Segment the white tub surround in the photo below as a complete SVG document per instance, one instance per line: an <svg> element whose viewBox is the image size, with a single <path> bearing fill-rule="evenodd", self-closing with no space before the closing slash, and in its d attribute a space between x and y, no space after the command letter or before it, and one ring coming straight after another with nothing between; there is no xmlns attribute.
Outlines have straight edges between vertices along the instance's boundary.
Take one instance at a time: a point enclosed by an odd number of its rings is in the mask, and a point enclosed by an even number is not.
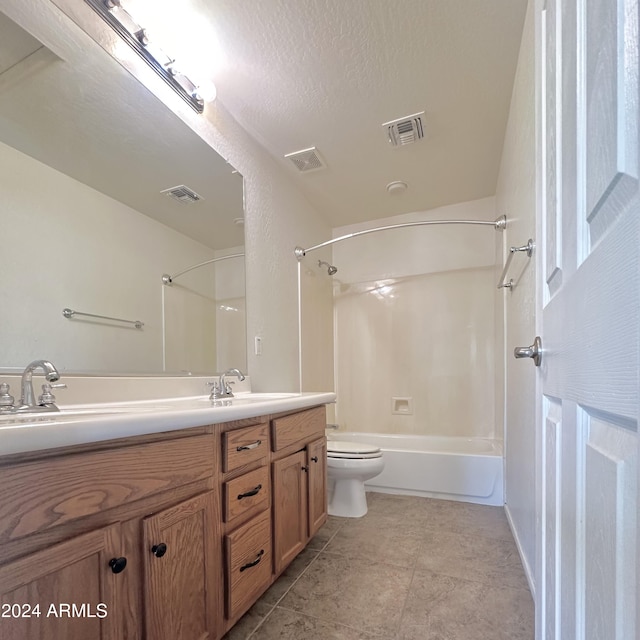
<svg viewBox="0 0 640 640"><path fill-rule="evenodd" d="M164 397L140 401L108 402L78 405L60 404L61 411L49 413L0 414L0 455L5 455L109 440L147 434L164 432L298 410L335 402L335 394L331 392L287 393L258 393L240 392L233 398L212 402L207 395L184 397Z"/></svg>
<svg viewBox="0 0 640 640"><path fill-rule="evenodd" d="M386 493L422 496L499 506L503 506L503 462L501 441L481 438L388 435L384 434L329 431L328 439L361 442L379 447L383 451L385 463L384 470L376 477L364 484L368 490Z"/></svg>

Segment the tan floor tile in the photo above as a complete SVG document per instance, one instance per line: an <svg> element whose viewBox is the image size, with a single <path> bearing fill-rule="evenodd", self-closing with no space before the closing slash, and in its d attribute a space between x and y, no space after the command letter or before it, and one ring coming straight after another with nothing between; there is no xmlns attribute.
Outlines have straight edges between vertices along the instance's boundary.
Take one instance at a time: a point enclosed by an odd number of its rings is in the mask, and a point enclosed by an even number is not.
<svg viewBox="0 0 640 640"><path fill-rule="evenodd" d="M375 637L356 630L352 628L329 621L316 619L293 611L277 607L251 637L251 640L371 640Z"/></svg>
<svg viewBox="0 0 640 640"><path fill-rule="evenodd" d="M229 631L221 640L246 640L256 628L266 617L274 607L258 600L251 608Z"/></svg>
<svg viewBox="0 0 640 640"><path fill-rule="evenodd" d="M395 522L389 526L379 526L379 520L371 521L366 517L345 525L337 532L324 550L329 553L358 558L410 568L415 566L416 559L423 545L424 535L414 530L405 531L404 527Z"/></svg>
<svg viewBox="0 0 640 640"><path fill-rule="evenodd" d="M278 602L291 587L299 577L316 558L320 552L315 549L310 549L307 547L295 558L276 581L263 595L259 601L274 605Z"/></svg>
<svg viewBox="0 0 640 640"><path fill-rule="evenodd" d="M255 640L277 638L303 640L368 640L372 637L386 640L531 640L533 636L533 604L503 508L408 496L368 493L369 513L361 519L331 518L305 550L224 640Z"/></svg>
<svg viewBox="0 0 640 640"><path fill-rule="evenodd" d="M381 520L385 522L393 518L402 519L404 529L414 531L428 529L432 531L453 532L509 540L513 539L503 508L454 501L408 496L399 496L371 492L367 494L369 501L369 514L364 518L369 518L370 522Z"/></svg>
<svg viewBox="0 0 640 640"><path fill-rule="evenodd" d="M407 596L412 576L412 570L364 560L344 557L323 552L318 557L309 571L305 572L280 603L280 606L324 620L353 627L368 633L389 638L397 631L404 602Z"/></svg>
<svg viewBox="0 0 640 640"><path fill-rule="evenodd" d="M478 581L497 586L528 589L528 585L517 548L513 541L466 535L450 532L426 532L423 538L423 543L414 561L417 568L455 577Z"/></svg>
<svg viewBox="0 0 640 640"><path fill-rule="evenodd" d="M341 518L329 516L326 522L310 541L307 548L315 549L319 550L323 549L326 545L340 529L345 522L345 518Z"/></svg>
<svg viewBox="0 0 640 640"><path fill-rule="evenodd" d="M527 590L496 587L424 571L416 570L403 614L398 640L410 640L416 637L425 640L532 640L534 636L534 609L532 597Z"/></svg>

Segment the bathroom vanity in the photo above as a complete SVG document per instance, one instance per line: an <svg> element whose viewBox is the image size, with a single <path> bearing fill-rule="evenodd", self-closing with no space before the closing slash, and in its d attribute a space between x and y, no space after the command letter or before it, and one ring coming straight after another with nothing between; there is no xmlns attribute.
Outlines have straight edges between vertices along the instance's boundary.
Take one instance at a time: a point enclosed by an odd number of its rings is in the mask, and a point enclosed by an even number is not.
<svg viewBox="0 0 640 640"><path fill-rule="evenodd" d="M333 394L299 394L288 402L258 402L235 412L243 416L233 420L233 407L215 407L205 412L209 419L198 426L184 426L198 419L177 411L164 412L156 432L150 426L152 414L123 414L111 419L113 433L121 433L127 421L137 426L125 437L104 439L104 420L99 436L88 436L100 418L71 421L66 438L79 441L66 446L13 453L0 456L0 637L15 640L42 638L49 640L122 639L173 640L220 639L276 579L326 520L326 420L324 403L333 401ZM166 415L182 416L175 430L168 429Z"/></svg>

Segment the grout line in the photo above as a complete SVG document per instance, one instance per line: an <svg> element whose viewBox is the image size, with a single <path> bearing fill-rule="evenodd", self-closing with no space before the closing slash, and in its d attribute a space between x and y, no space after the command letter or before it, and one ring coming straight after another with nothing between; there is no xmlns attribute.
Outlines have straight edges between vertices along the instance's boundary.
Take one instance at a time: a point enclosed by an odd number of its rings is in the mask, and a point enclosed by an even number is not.
<svg viewBox="0 0 640 640"><path fill-rule="evenodd" d="M305 612L304 613L284 606L279 606L280 609L314 620L339 626L345 629L349 629L350 631L354 631L362 635L363 633L367 636L374 640L374 639L379 640L380 636L362 630L342 623L312 615Z"/></svg>
<svg viewBox="0 0 640 640"><path fill-rule="evenodd" d="M289 587L284 592L272 606L268 613L263 618L245 639L249 640L266 621L270 616L279 604L296 584L299 580L315 562L322 551L318 551L315 556L293 581Z"/></svg>

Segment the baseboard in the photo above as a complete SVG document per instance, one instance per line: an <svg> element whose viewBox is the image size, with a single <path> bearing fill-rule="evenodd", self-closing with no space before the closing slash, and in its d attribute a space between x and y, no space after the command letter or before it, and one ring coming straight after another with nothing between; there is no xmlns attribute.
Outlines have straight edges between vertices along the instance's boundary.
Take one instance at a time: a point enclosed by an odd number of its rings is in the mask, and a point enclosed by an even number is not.
<svg viewBox="0 0 640 640"><path fill-rule="evenodd" d="M505 504L504 507L507 519L515 542L521 559L527 580L534 602L536 596L535 577L523 551L522 547L507 504Z"/></svg>

